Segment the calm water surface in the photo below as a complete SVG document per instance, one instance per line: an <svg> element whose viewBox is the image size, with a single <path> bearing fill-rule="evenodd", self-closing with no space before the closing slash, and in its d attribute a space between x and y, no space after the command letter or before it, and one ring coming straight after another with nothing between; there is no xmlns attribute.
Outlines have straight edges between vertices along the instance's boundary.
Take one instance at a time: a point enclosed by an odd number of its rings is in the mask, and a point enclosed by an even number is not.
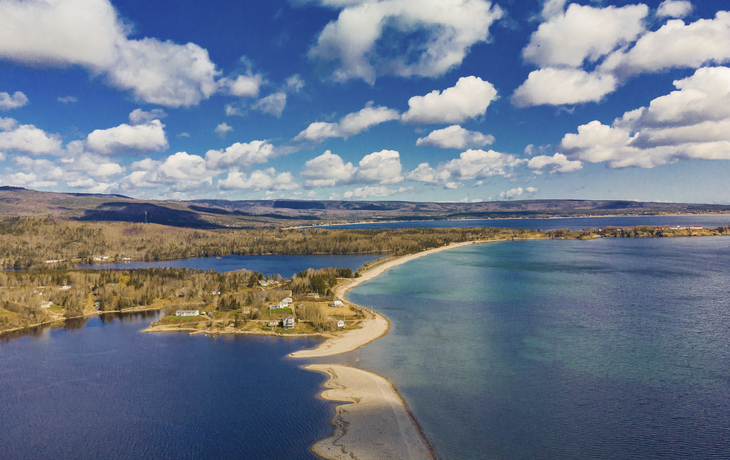
<svg viewBox="0 0 730 460"><path fill-rule="evenodd" d="M600 228L611 226L624 227L641 225L664 226L702 226L708 228L713 228L730 225L730 214L722 215L665 216L590 217L580 218L528 219L499 219L465 220L417 221L371 223L344 225L323 226L323 228L360 229L374 229L387 228L391 229L414 228L443 228L494 227L548 230L563 229L578 230Z"/></svg>
<svg viewBox="0 0 730 460"><path fill-rule="evenodd" d="M105 316L74 324L70 328L50 329L0 342L0 459L215 459L248 458L315 459L308 449L316 441L330 435L334 405L318 397L324 377L300 368L301 363L284 357L290 352L318 344L316 339L299 338L190 336L181 333L147 334L137 332L156 318L152 315Z"/></svg>
<svg viewBox="0 0 730 460"><path fill-rule="evenodd" d="M213 269L220 273L244 269L252 270L267 274L274 274L278 273L287 278L309 268L317 269L324 268L349 268L354 272L366 263L384 256L379 254L366 254L364 255L308 255L304 256L288 255L246 256L233 255L217 258L192 258L180 260L152 262L133 262L118 264L111 263L107 264L82 265L78 268L106 269L111 268L121 268L128 269L137 268L170 267L204 269Z"/></svg>
<svg viewBox="0 0 730 460"><path fill-rule="evenodd" d="M395 383L443 459L730 459L730 271L730 237L517 242L468 247L419 259L394 269L349 293L352 301L381 310L392 322L393 328L387 336L338 360L385 375Z"/></svg>

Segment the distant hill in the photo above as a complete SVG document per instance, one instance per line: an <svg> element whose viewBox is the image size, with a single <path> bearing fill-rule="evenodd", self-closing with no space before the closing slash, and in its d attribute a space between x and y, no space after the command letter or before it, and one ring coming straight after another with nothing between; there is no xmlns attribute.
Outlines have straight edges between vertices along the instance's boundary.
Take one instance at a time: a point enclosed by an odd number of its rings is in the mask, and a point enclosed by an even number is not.
<svg viewBox="0 0 730 460"><path fill-rule="evenodd" d="M472 203L448 203L385 201L334 201L266 200L231 201L218 199L185 201L140 200L120 195L42 192L15 187L0 187L0 219L23 216L52 217L82 221L147 222L179 227L207 229L226 228L257 228L359 221L524 218L617 215L640 215L730 213L730 205L663 203L607 200L526 200Z"/></svg>

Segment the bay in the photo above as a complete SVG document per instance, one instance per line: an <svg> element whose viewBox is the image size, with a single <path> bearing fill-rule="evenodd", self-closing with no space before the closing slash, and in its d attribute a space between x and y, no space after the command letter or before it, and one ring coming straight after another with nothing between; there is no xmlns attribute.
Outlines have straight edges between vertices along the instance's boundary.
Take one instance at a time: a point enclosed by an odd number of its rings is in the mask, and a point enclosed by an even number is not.
<svg viewBox="0 0 730 460"><path fill-rule="evenodd" d="M458 459L711 459L730 458L730 310L729 285L730 237L511 242L467 247L422 258L396 268L350 292L349 300L378 310L390 319L393 327L387 336L339 359L343 363L358 366L389 378L402 394L441 458Z"/></svg>
<svg viewBox="0 0 730 460"><path fill-rule="evenodd" d="M354 272L366 263L384 256L380 254L363 254L361 255L258 255L252 256L232 255L221 257L195 258L167 261L115 263L84 265L79 265L78 268L85 269L122 269L168 267L202 269L202 270L213 269L220 273L244 269L255 271L264 274L279 274L287 278L309 268L317 269L324 268L349 268Z"/></svg>
<svg viewBox="0 0 730 460"><path fill-rule="evenodd" d="M643 225L658 226L701 226L707 228L713 228L730 225L730 214L708 214L706 215L629 216L585 217L536 219L480 219L458 220L412 221L363 223L323 226L316 228L349 229L393 229L416 228L464 228L477 227L500 228L537 229L544 231L562 229L578 230L604 228L609 226L620 227L627 227Z"/></svg>

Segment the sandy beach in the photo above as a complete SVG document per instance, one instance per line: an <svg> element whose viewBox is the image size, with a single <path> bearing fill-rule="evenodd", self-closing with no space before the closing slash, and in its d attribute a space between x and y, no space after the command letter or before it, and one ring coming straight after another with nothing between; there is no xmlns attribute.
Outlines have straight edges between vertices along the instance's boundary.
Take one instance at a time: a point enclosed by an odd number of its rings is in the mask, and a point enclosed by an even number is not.
<svg viewBox="0 0 730 460"><path fill-rule="evenodd" d="M322 458L335 460L370 459L434 459L430 449L410 413L390 382L381 376L362 370L340 365L317 364L306 366L306 369L327 374L330 378L324 385L328 389L321 394L324 399L352 403L335 407L336 414L331 423L335 428L331 437L318 442L312 447L312 451Z"/></svg>
<svg viewBox="0 0 730 460"><path fill-rule="evenodd" d="M359 369L335 364L312 364L304 368L327 374L330 378L324 385L328 389L321 394L324 399L351 403L336 407L335 416L330 423L336 428L330 437L315 444L311 449L315 454L327 460L406 459L431 459L435 458L417 423L390 381L379 375ZM389 328L388 320L378 313L345 300L348 291L365 282L373 279L390 269L421 257L456 248L489 241L478 241L453 244L385 261L366 270L360 277L349 280L335 288L335 296L348 304L364 310L369 317L361 322L361 328L328 340L315 349L297 351L288 356L297 358L314 358L334 355L355 350L385 335Z"/></svg>

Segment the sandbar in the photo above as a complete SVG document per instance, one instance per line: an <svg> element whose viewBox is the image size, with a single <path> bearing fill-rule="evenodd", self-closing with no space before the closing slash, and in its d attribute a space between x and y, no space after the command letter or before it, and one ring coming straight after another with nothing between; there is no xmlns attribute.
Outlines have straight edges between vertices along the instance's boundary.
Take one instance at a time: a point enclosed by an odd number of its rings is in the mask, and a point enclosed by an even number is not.
<svg viewBox="0 0 730 460"><path fill-rule="evenodd" d="M335 428L330 438L319 441L311 448L312 452L323 458L335 460L398 459L434 459L432 452L415 421L391 383L385 378L373 373L347 366L331 364L312 364L304 368L327 374L330 379L323 385L328 389L321 394L324 399L351 403L337 406L335 410L336 414L331 423Z"/></svg>
<svg viewBox="0 0 730 460"><path fill-rule="evenodd" d="M389 380L374 373L346 366L333 364L313 364L304 367L309 370L328 374L329 380L323 385L328 389L321 394L324 399L351 403L335 407L335 415L331 422L335 429L330 437L316 443L311 449L314 454L328 460L407 459L435 459L434 455L418 424ZM361 322L361 328L328 340L315 349L298 351L288 355L297 358L314 358L334 355L355 350L385 335L389 328L389 320L376 312L350 302L345 299L347 292L360 284L373 279L390 269L415 259L439 252L474 244L485 243L490 241L473 241L453 244L393 259L387 259L364 271L360 276L335 287L335 297L367 313L367 318Z"/></svg>

